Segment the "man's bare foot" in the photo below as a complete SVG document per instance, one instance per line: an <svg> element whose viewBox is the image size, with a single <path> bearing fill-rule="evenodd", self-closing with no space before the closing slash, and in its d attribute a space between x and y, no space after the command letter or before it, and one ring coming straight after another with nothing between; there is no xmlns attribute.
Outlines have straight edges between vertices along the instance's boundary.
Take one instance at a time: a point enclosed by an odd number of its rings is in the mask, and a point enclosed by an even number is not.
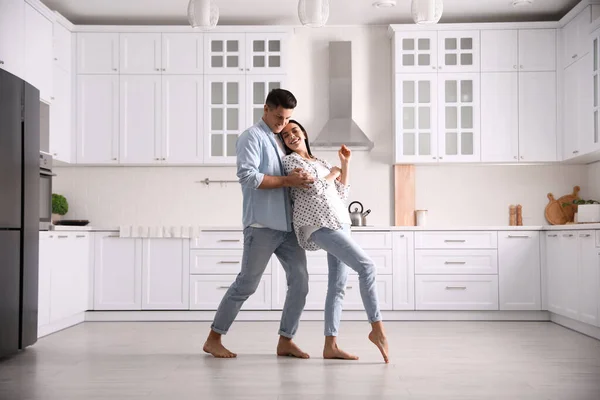
<svg viewBox="0 0 600 400"><path fill-rule="evenodd" d="M292 357L304 359L310 359L309 355L301 350L291 339L281 336L280 337L279 342L277 348L277 355L280 356Z"/></svg>
<svg viewBox="0 0 600 400"><path fill-rule="evenodd" d="M340 349L336 345L333 347L328 346L324 348L323 353L323 359L333 359L354 360L358 360L359 358L358 356L348 353Z"/></svg>
<svg viewBox="0 0 600 400"><path fill-rule="evenodd" d="M221 340L221 335L211 330L211 331L203 347L203 351L212 355L216 358L234 358L238 355L230 351L222 345Z"/></svg>
<svg viewBox="0 0 600 400"><path fill-rule="evenodd" d="M380 351L384 359L385 363L389 363L388 352L388 344L387 339L383 331L384 330L373 329L368 336L369 340L375 344Z"/></svg>

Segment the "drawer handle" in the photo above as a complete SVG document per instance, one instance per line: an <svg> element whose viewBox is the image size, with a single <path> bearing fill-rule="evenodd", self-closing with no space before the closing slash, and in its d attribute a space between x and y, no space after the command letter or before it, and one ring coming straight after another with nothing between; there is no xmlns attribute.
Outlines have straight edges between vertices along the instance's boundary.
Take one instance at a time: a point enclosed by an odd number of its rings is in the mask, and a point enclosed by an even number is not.
<svg viewBox="0 0 600 400"><path fill-rule="evenodd" d="M59 239L65 239L69 237L65 235L64 235L60 235L56 237Z"/></svg>
<svg viewBox="0 0 600 400"><path fill-rule="evenodd" d="M446 261L445 264L448 265L464 265L467 263L463 261Z"/></svg>
<svg viewBox="0 0 600 400"><path fill-rule="evenodd" d="M548 237L558 237L558 235L556 234L549 234Z"/></svg>
<svg viewBox="0 0 600 400"><path fill-rule="evenodd" d="M235 240L231 239L223 239L219 240L219 242L232 243L237 243L241 241L239 239Z"/></svg>
<svg viewBox="0 0 600 400"><path fill-rule="evenodd" d="M118 235L109 235L106 237L113 238L117 238L120 236Z"/></svg>
<svg viewBox="0 0 600 400"><path fill-rule="evenodd" d="M446 290L465 290L468 288L465 286L446 286Z"/></svg>
<svg viewBox="0 0 600 400"><path fill-rule="evenodd" d="M218 289L228 289L231 287L229 286L219 286Z"/></svg>
<svg viewBox="0 0 600 400"><path fill-rule="evenodd" d="M83 235L76 235L76 238L84 238L87 236Z"/></svg>
<svg viewBox="0 0 600 400"><path fill-rule="evenodd" d="M240 261L220 261L217 263L222 264L240 264Z"/></svg>
<svg viewBox="0 0 600 400"><path fill-rule="evenodd" d="M508 238L530 238L530 236L528 235L508 235Z"/></svg>
<svg viewBox="0 0 600 400"><path fill-rule="evenodd" d="M446 243L464 243L467 241L465 240L445 240Z"/></svg>
<svg viewBox="0 0 600 400"><path fill-rule="evenodd" d="M353 289L353 286L347 286L346 289L349 290Z"/></svg>
<svg viewBox="0 0 600 400"><path fill-rule="evenodd" d="M591 234L580 234L580 237L591 237Z"/></svg>
<svg viewBox="0 0 600 400"><path fill-rule="evenodd" d="M564 234L563 237L572 237L575 235L571 234Z"/></svg>

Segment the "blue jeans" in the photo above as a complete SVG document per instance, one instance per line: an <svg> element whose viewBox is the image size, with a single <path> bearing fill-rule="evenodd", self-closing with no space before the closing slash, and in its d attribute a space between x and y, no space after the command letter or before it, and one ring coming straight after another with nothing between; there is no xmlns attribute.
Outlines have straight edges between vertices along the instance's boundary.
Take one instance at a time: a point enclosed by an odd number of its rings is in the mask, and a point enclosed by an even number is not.
<svg viewBox="0 0 600 400"><path fill-rule="evenodd" d="M358 272L361 297L370 323L381 321L382 317L379 308L376 287L376 267L372 260L351 237L349 226L345 225L342 230L332 230L328 228L320 228L311 235L311 240L328 253L328 288L325 307L325 336L337 336L339 327L348 272L347 266Z"/></svg>
<svg viewBox="0 0 600 400"><path fill-rule="evenodd" d="M294 231L288 232L274 230L267 228L246 227L244 231L244 247L242 260L241 271L222 299L211 327L214 332L225 335L235 319L245 301L256 291L263 273L273 254L277 256L286 273L288 290L282 314L279 335L292 338L297 330L308 292L308 277L306 253L299 245Z"/></svg>

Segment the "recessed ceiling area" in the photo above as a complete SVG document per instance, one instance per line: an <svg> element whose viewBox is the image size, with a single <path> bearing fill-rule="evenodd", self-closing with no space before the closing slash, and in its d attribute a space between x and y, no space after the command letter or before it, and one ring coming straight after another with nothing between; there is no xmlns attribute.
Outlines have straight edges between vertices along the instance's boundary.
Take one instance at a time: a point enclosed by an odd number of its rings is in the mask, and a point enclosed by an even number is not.
<svg viewBox="0 0 600 400"><path fill-rule="evenodd" d="M187 25L187 10L188 0L41 0L50 8L59 12L75 24L134 25ZM513 7L512 0L444 0L444 13L439 23L493 22L550 21L558 20L577 4L580 0L537 0L531 6ZM299 25L297 14L298 0L216 0L220 13L219 25ZM392 8L376 8L372 6L374 0L331 0L330 17L327 25L382 25L406 23L413 23L410 14L411 0L397 0L397 6Z"/></svg>

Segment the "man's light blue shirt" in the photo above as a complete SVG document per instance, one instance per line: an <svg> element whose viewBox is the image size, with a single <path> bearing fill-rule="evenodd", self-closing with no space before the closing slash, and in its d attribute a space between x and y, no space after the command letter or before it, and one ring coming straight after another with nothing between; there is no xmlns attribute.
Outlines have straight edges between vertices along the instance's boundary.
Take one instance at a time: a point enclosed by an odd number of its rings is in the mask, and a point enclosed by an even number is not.
<svg viewBox="0 0 600 400"><path fill-rule="evenodd" d="M243 199L243 224L245 228L251 225L256 225L280 231L292 232L292 210L290 197L287 188L267 189L259 189L265 175L276 176L281 176L285 175L282 164L279 145L275 136L265 122L261 119L258 123L244 131L239 137L236 144L237 162L237 176L242 187Z"/></svg>

